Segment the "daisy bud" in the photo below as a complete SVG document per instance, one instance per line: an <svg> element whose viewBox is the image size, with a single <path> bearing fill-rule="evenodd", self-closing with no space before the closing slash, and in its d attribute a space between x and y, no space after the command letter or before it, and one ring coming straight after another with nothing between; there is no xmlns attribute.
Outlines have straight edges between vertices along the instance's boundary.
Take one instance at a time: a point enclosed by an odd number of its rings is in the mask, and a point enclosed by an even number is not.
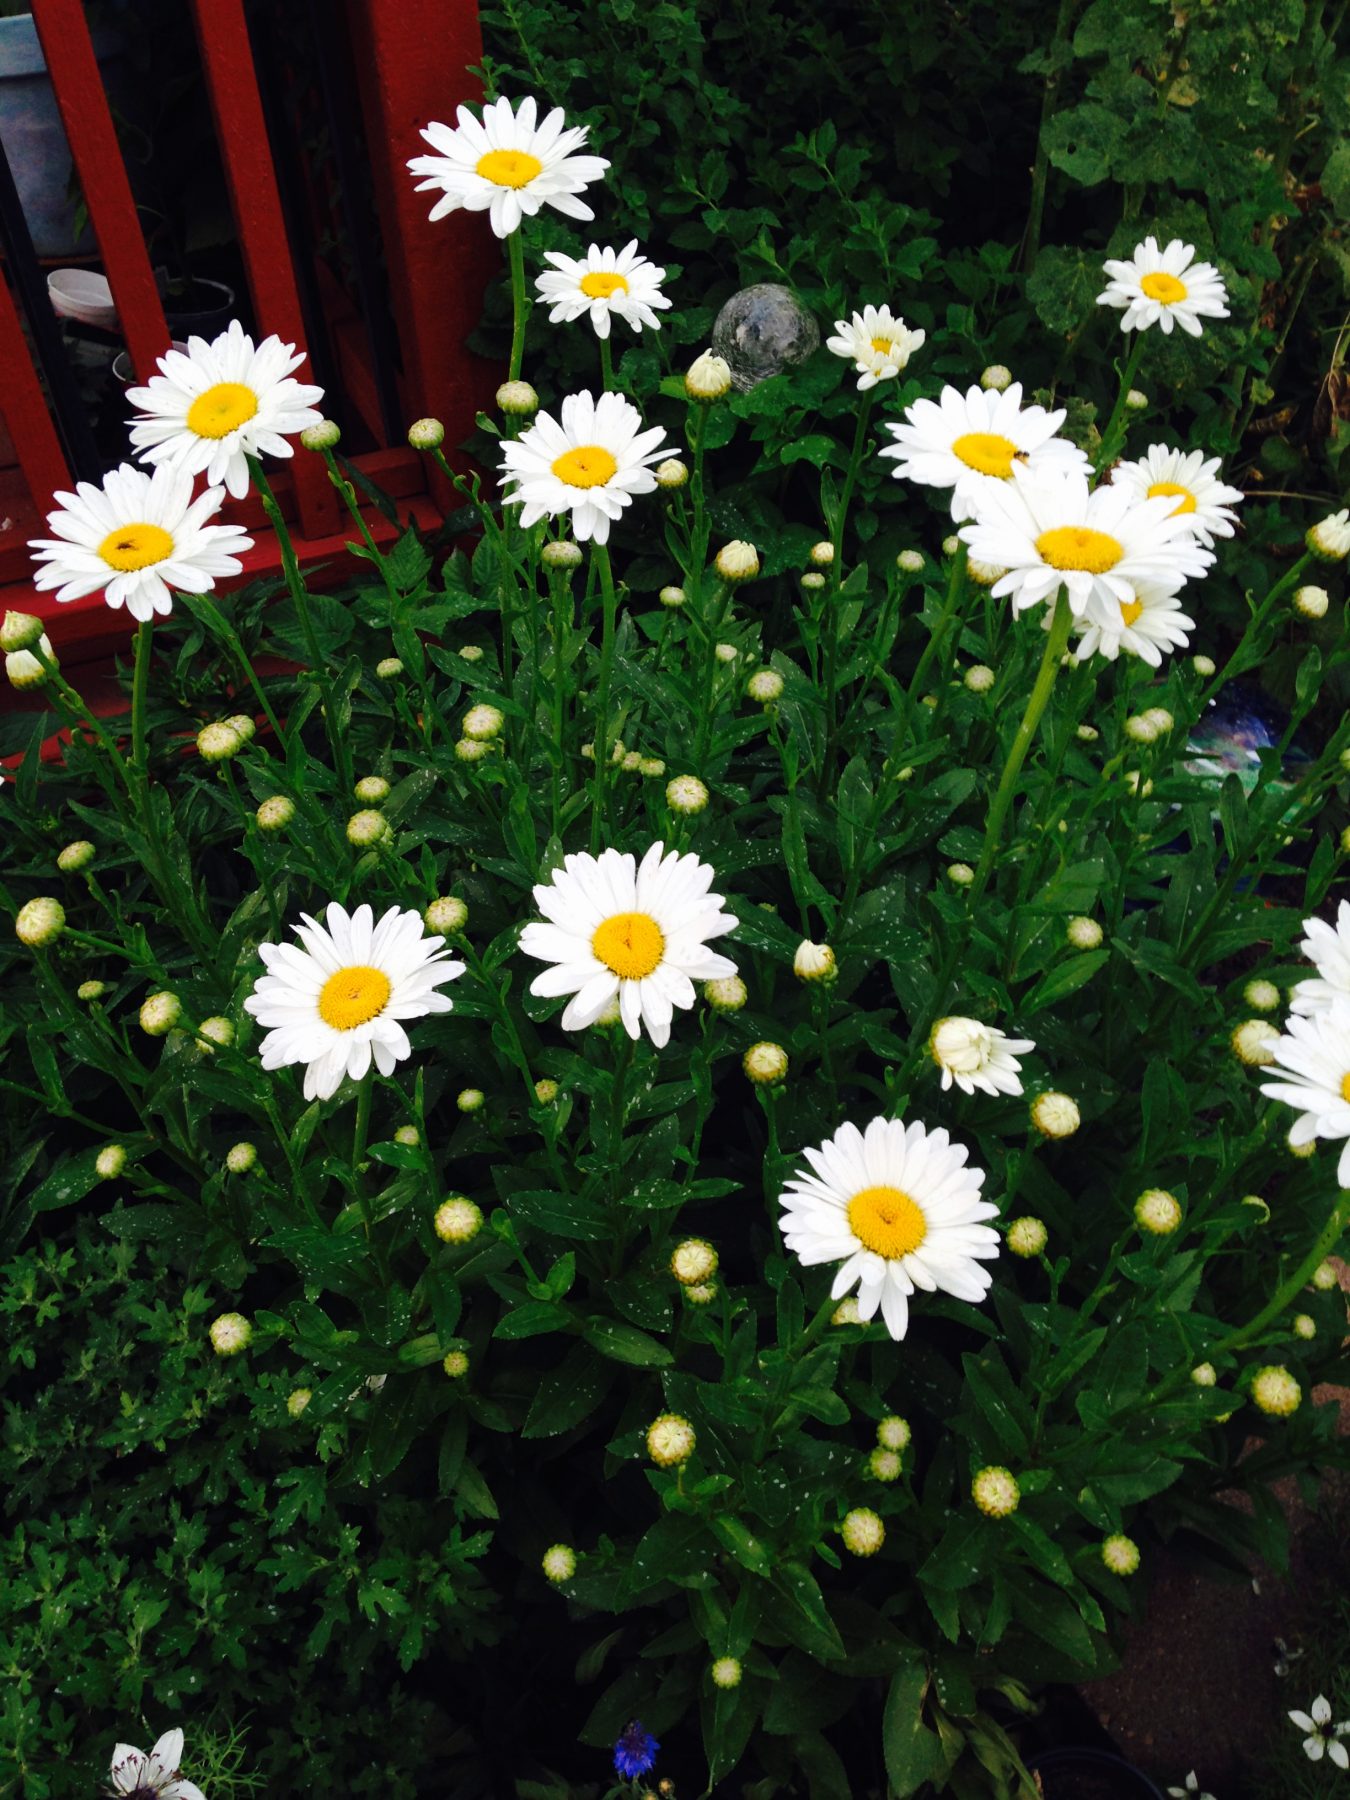
<svg viewBox="0 0 1350 1800"><path fill-rule="evenodd" d="M784 687L783 677L777 671L770 669L761 669L752 674L747 683L747 693L751 699L769 705L780 698Z"/></svg>
<svg viewBox="0 0 1350 1800"><path fill-rule="evenodd" d="M717 661L723 664L729 664L734 662L738 655L737 647L730 643L717 643L714 648L714 654Z"/></svg>
<svg viewBox="0 0 1350 1800"><path fill-rule="evenodd" d="M957 534L952 534L942 540L942 548L944 555L950 557L956 555L960 545L960 540Z"/></svg>
<svg viewBox="0 0 1350 1800"><path fill-rule="evenodd" d="M316 453L336 447L340 440L340 429L334 421L322 418L317 424L305 428L300 434L301 446Z"/></svg>
<svg viewBox="0 0 1350 1800"><path fill-rule="evenodd" d="M509 416L528 417L538 411L540 402L538 394L530 384L518 379L508 381L500 385L496 392L496 404L501 412Z"/></svg>
<svg viewBox="0 0 1350 1800"><path fill-rule="evenodd" d="M1101 1547L1102 1562L1109 1571L1121 1577L1131 1576L1138 1570L1140 1563L1140 1554L1137 1544L1125 1534L1117 1533L1106 1538Z"/></svg>
<svg viewBox="0 0 1350 1800"><path fill-rule="evenodd" d="M1161 1237L1170 1235L1177 1230L1182 1220L1182 1210L1180 1204L1170 1192L1160 1189L1149 1189L1140 1195L1135 1204L1133 1216L1140 1229L1148 1234Z"/></svg>
<svg viewBox="0 0 1350 1800"><path fill-rule="evenodd" d="M1021 1258L1028 1259L1040 1256L1048 1244L1048 1232L1043 1220L1030 1216L1024 1216L1009 1223L1005 1233L1005 1238L1009 1252Z"/></svg>
<svg viewBox="0 0 1350 1800"><path fill-rule="evenodd" d="M1131 388L1127 393L1125 403L1127 410L1134 411L1143 411L1149 406L1149 399L1146 393L1136 388Z"/></svg>
<svg viewBox="0 0 1350 1800"><path fill-rule="evenodd" d="M24 649L5 655L6 674L11 686L18 691L29 691L43 686L48 681L48 670L31 650ZM55 654L48 638L44 632L37 641L37 647L49 662L56 662Z"/></svg>
<svg viewBox="0 0 1350 1800"><path fill-rule="evenodd" d="M1129 716L1124 725L1125 733L1132 741L1145 744L1154 742L1159 735L1156 724L1147 713Z"/></svg>
<svg viewBox="0 0 1350 1800"><path fill-rule="evenodd" d="M56 860L58 869L67 873L79 872L91 863L95 855L95 846L89 840L77 840L68 844L59 852Z"/></svg>
<svg viewBox="0 0 1350 1800"><path fill-rule="evenodd" d="M692 1304L701 1306L710 1304L715 1300L718 1291L716 1282L707 1282L688 1286L683 1289L684 1298Z"/></svg>
<svg viewBox="0 0 1350 1800"><path fill-rule="evenodd" d="M389 825L383 814L376 810L362 810L352 815L347 822L346 835L349 842L356 847L365 848L375 845L390 835Z"/></svg>
<svg viewBox="0 0 1350 1800"><path fill-rule="evenodd" d="M263 801L257 810L255 817L259 830L268 833L277 832L285 828L294 818L296 809L293 801L285 796L274 796Z"/></svg>
<svg viewBox="0 0 1350 1800"><path fill-rule="evenodd" d="M473 644L462 646L457 653L461 659L472 664L482 661L484 654L483 648Z"/></svg>
<svg viewBox="0 0 1350 1800"><path fill-rule="evenodd" d="M1208 679L1216 673L1217 666L1212 658L1203 654L1198 654L1191 659L1192 668L1197 675L1204 679Z"/></svg>
<svg viewBox="0 0 1350 1800"><path fill-rule="evenodd" d="M641 775L647 778L658 778L664 776L666 772L666 765L664 760L658 758L642 757L639 761L638 767Z"/></svg>
<svg viewBox="0 0 1350 1800"><path fill-rule="evenodd" d="M391 791L389 782L381 776L374 775L363 778L356 783L353 791L354 797L368 805L374 805L386 799Z"/></svg>
<svg viewBox="0 0 1350 1800"><path fill-rule="evenodd" d="M409 445L418 451L433 451L443 443L446 429L438 419L427 417L416 421L409 427L407 436Z"/></svg>
<svg viewBox="0 0 1350 1800"><path fill-rule="evenodd" d="M572 541L563 539L546 543L541 550L541 560L549 569L564 570L573 570L583 562L583 553L578 545Z"/></svg>
<svg viewBox="0 0 1350 1800"><path fill-rule="evenodd" d="M606 1029L619 1025L621 1018L621 1012L619 999L617 995L609 1002L593 1022L591 1029Z"/></svg>
<svg viewBox="0 0 1350 1800"><path fill-rule="evenodd" d="M717 1271L719 1258L715 1248L704 1239L687 1239L675 1247L670 1260L670 1272L682 1286L694 1286L707 1282Z"/></svg>
<svg viewBox="0 0 1350 1800"><path fill-rule="evenodd" d="M228 724L222 721L208 724L198 733L196 741L198 750L204 761L213 763L229 760L244 748L242 737Z"/></svg>
<svg viewBox="0 0 1350 1800"><path fill-rule="evenodd" d="M577 1566L576 1552L570 1546L563 1544L554 1544L546 1550L541 1560L541 1567L547 1579L553 1583L562 1583L571 1579L575 1574Z"/></svg>
<svg viewBox="0 0 1350 1800"><path fill-rule="evenodd" d="M1285 1366L1269 1365L1257 1370L1251 1381L1251 1398L1258 1409L1270 1416L1287 1417L1296 1411L1301 1401L1301 1386Z"/></svg>
<svg viewBox="0 0 1350 1800"><path fill-rule="evenodd" d="M454 744L454 752L457 759L464 763L472 764L487 758L491 753L494 745L489 741L461 738Z"/></svg>
<svg viewBox="0 0 1350 1800"><path fill-rule="evenodd" d="M1004 566L987 563L976 559L967 558L966 571L968 578L981 588L989 589L1008 572ZM1062 666L1066 666L1075 659L1066 657Z"/></svg>
<svg viewBox="0 0 1350 1800"><path fill-rule="evenodd" d="M153 1037L165 1036L178 1022L182 1011L180 999L171 992L161 991L148 996L140 1008L139 1021L142 1031Z"/></svg>
<svg viewBox="0 0 1350 1800"><path fill-rule="evenodd" d="M743 1055L742 1066L745 1074L756 1086L772 1086L784 1081L788 1072L789 1060L786 1052L781 1045L766 1041L761 1041L752 1045Z"/></svg>
<svg viewBox="0 0 1350 1800"><path fill-rule="evenodd" d="M286 1402L286 1408L289 1415L292 1419L297 1419L304 1413L312 1398L312 1389L305 1387L301 1387L292 1391Z"/></svg>
<svg viewBox="0 0 1350 1800"><path fill-rule="evenodd" d="M662 586L659 592L658 598L661 605L669 609L676 609L685 605L687 598L686 592L682 587L675 585Z"/></svg>
<svg viewBox="0 0 1350 1800"><path fill-rule="evenodd" d="M1190 1373L1191 1382L1199 1387L1206 1388L1215 1386L1217 1382L1217 1372L1213 1364L1206 1361L1195 1366Z"/></svg>
<svg viewBox="0 0 1350 1800"><path fill-rule="evenodd" d="M443 1371L450 1379L460 1379L467 1374L469 1367L469 1357L462 1349L453 1349L445 1355L442 1364Z"/></svg>
<svg viewBox="0 0 1350 1800"><path fill-rule="evenodd" d="M992 1518L1007 1517L1017 1510L1020 1503L1020 1487L1011 1472L1003 1466L987 1466L978 1471L972 1482L972 1498L981 1512Z"/></svg>
<svg viewBox="0 0 1350 1800"><path fill-rule="evenodd" d="M911 1428L907 1420L898 1415L887 1415L878 1422L876 1435L879 1447L896 1452L903 1452L910 1444L912 1437Z"/></svg>
<svg viewBox="0 0 1350 1800"><path fill-rule="evenodd" d="M877 1447L870 1452L867 1465L869 1474L875 1479L884 1483L891 1483L900 1478L903 1469L902 1458L896 1452Z"/></svg>
<svg viewBox="0 0 1350 1800"><path fill-rule="evenodd" d="M236 1311L219 1315L212 1323L209 1329L210 1340L217 1355L223 1357L234 1356L244 1351L251 1341L253 1333L252 1325L246 1317Z"/></svg>
<svg viewBox="0 0 1350 1800"><path fill-rule="evenodd" d="M1103 940L1103 930L1099 923L1089 917L1077 916L1069 920L1066 929L1066 939L1073 948L1081 950L1091 950L1099 947Z"/></svg>
<svg viewBox="0 0 1350 1800"><path fill-rule="evenodd" d="M646 1434L646 1448L651 1459L661 1467L673 1467L685 1463L693 1453L696 1445L696 1434L691 1424L684 1418L675 1414L662 1414L650 1425Z"/></svg>
<svg viewBox="0 0 1350 1800"><path fill-rule="evenodd" d="M1076 729L1076 737L1083 742L1094 742L1098 740L1100 734L1096 727L1086 724L1080 724Z"/></svg>
<svg viewBox="0 0 1350 1800"><path fill-rule="evenodd" d="M50 897L37 897L25 903L15 918L15 932L20 942L30 948L46 948L57 940L65 929L66 917L64 909L59 901Z"/></svg>
<svg viewBox="0 0 1350 1800"><path fill-rule="evenodd" d="M978 664L965 671L964 684L969 691L979 694L987 693L993 686L995 681L995 671L986 665Z"/></svg>
<svg viewBox="0 0 1350 1800"><path fill-rule="evenodd" d="M222 1016L212 1016L202 1021L197 1028L197 1037L204 1041L203 1046L209 1053L214 1047L227 1048L233 1045L235 1038L235 1026L231 1020Z"/></svg>
<svg viewBox="0 0 1350 1800"><path fill-rule="evenodd" d="M1254 978L1245 985L1244 992L1244 999L1247 1005L1260 1012L1274 1011L1279 1007L1281 1000L1280 990L1273 982L1263 978Z"/></svg>
<svg viewBox="0 0 1350 1800"><path fill-rule="evenodd" d="M459 1244L468 1243L477 1235L483 1224L483 1214L477 1204L464 1196L450 1196L439 1205L434 1216L433 1226L437 1236L444 1242Z"/></svg>
<svg viewBox="0 0 1350 1800"><path fill-rule="evenodd" d="M502 732L505 721L503 712L495 706L485 703L476 705L469 710L462 723L462 732L465 737L478 741L492 740Z"/></svg>
<svg viewBox="0 0 1350 1800"><path fill-rule="evenodd" d="M252 740L256 735L256 722L251 716L243 714L232 715L224 721L238 736L245 745Z"/></svg>
<svg viewBox="0 0 1350 1800"><path fill-rule="evenodd" d="M393 680L402 675L404 671L404 664L400 658L391 656L378 661L375 666L375 674L382 680Z"/></svg>
<svg viewBox="0 0 1350 1800"><path fill-rule="evenodd" d="M421 1142L420 1132L416 1126L406 1124L397 1128L394 1134L394 1142L400 1146L414 1148L419 1147Z"/></svg>
<svg viewBox="0 0 1350 1800"><path fill-rule="evenodd" d="M1310 1284L1314 1290L1322 1292L1336 1291L1340 1284L1337 1270L1330 1260L1325 1260L1319 1264L1310 1277Z"/></svg>
<svg viewBox="0 0 1350 1800"><path fill-rule="evenodd" d="M897 567L903 572L911 574L916 574L922 571L925 565L925 560L921 552L913 549L906 549L898 554L896 560Z"/></svg>
<svg viewBox="0 0 1350 1800"><path fill-rule="evenodd" d="M717 1658L712 1664L710 1671L712 1681L715 1687L724 1690L734 1689L740 1684L742 1677L742 1665L738 1659L729 1655Z"/></svg>
<svg viewBox="0 0 1350 1800"><path fill-rule="evenodd" d="M640 752L635 750L626 752L620 765L625 772L636 773L640 771L642 759Z"/></svg>
<svg viewBox="0 0 1350 1800"><path fill-rule="evenodd" d="M610 758L611 764L620 765L629 753L623 741L616 739L612 745Z"/></svg>
<svg viewBox="0 0 1350 1800"><path fill-rule="evenodd" d="M257 1164L258 1154L255 1145L247 1141L242 1141L231 1146L225 1157L225 1167L231 1174L242 1175L250 1173Z"/></svg>
<svg viewBox="0 0 1350 1800"><path fill-rule="evenodd" d="M667 804L673 812L685 815L692 815L702 812L708 805L709 791L704 783L697 776L686 775L673 778L667 785L665 796Z"/></svg>
<svg viewBox="0 0 1350 1800"><path fill-rule="evenodd" d="M744 981L738 976L711 979L704 983L703 994L705 1000L716 1012L733 1013L739 1011L746 1005L748 992Z"/></svg>
<svg viewBox="0 0 1350 1800"><path fill-rule="evenodd" d="M733 540L720 549L715 560L715 569L721 579L729 583L741 583L755 578L760 572L760 562L757 550L752 544L742 540Z"/></svg>
<svg viewBox="0 0 1350 1800"><path fill-rule="evenodd" d="M907 766L900 769L895 776L896 781L902 783L908 782L913 778L915 771L912 766Z"/></svg>
<svg viewBox="0 0 1350 1800"><path fill-rule="evenodd" d="M480 1089L469 1087L459 1092L456 1102L459 1112L466 1114L472 1114L481 1110L485 1103L485 1093Z"/></svg>
<svg viewBox="0 0 1350 1800"><path fill-rule="evenodd" d="M847 1513L841 1527L841 1533L846 1548L853 1554L860 1557L869 1557L874 1555L882 1548L885 1538L884 1522L876 1512L868 1508L854 1508Z"/></svg>
<svg viewBox="0 0 1350 1800"><path fill-rule="evenodd" d="M426 909L423 916L428 932L444 935L451 935L463 931L467 923L469 914L467 906L463 900L454 896L438 896Z"/></svg>
<svg viewBox="0 0 1350 1800"><path fill-rule="evenodd" d="M731 389L731 372L729 364L722 358L705 351L691 365L685 376L685 392L692 401L711 402L723 398Z"/></svg>
<svg viewBox="0 0 1350 1800"><path fill-rule="evenodd" d="M1136 770L1126 771L1122 778L1131 791L1142 798L1147 798L1153 792L1153 781L1149 779L1141 779L1141 772Z"/></svg>
<svg viewBox="0 0 1350 1800"><path fill-rule="evenodd" d="M985 368L980 377L980 386L987 391L1003 392L1010 386L1013 378L1011 372L1005 365L993 364Z"/></svg>
<svg viewBox="0 0 1350 1800"><path fill-rule="evenodd" d="M1291 1322L1291 1328L1295 1337L1304 1341L1309 1341L1315 1338L1317 1329L1315 1321L1312 1316L1305 1313L1301 1313L1294 1316Z"/></svg>
<svg viewBox="0 0 1350 1800"><path fill-rule="evenodd" d="M837 1306L831 1316L831 1324L837 1327L857 1326L865 1323L862 1319L858 1302L855 1296L848 1296Z"/></svg>
<svg viewBox="0 0 1350 1800"><path fill-rule="evenodd" d="M43 633L42 622L37 616L14 610L7 610L0 625L0 650L7 654L30 650L42 641Z"/></svg>
<svg viewBox="0 0 1350 1800"><path fill-rule="evenodd" d="M1305 540L1308 550L1319 560L1335 563L1344 560L1350 553L1350 510L1343 509L1337 513L1328 516L1309 529Z"/></svg>
<svg viewBox="0 0 1350 1800"><path fill-rule="evenodd" d="M812 983L831 982L837 974L836 957L831 945L803 940L798 946L794 955L793 966L794 973L802 982Z"/></svg>
<svg viewBox="0 0 1350 1800"><path fill-rule="evenodd" d="M1291 1155L1300 1160L1308 1159L1316 1155L1316 1139L1310 1139L1304 1143L1295 1144L1292 1140L1292 1131L1286 1138L1286 1145Z"/></svg>
<svg viewBox="0 0 1350 1800"><path fill-rule="evenodd" d="M826 540L822 540L813 545L809 553L809 562L818 569L827 569L832 567L834 559L834 547L832 543Z"/></svg>
<svg viewBox="0 0 1350 1800"><path fill-rule="evenodd" d="M690 472L688 466L678 458L668 458L657 465L653 472L657 485L664 490L674 490L682 488L688 483Z"/></svg>
<svg viewBox="0 0 1350 1800"><path fill-rule="evenodd" d="M949 880L954 886L963 887L973 884L975 876L975 871L970 865L963 862L955 862L947 867L946 873Z"/></svg>
<svg viewBox="0 0 1350 1800"><path fill-rule="evenodd" d="M1292 603L1294 610L1303 617L1312 620L1319 619L1325 616L1329 608L1330 598L1326 588L1314 585L1300 586L1294 593Z"/></svg>
<svg viewBox="0 0 1350 1800"><path fill-rule="evenodd" d="M806 593L814 593L822 590L827 586L826 577L817 571L809 571L800 577L800 586Z"/></svg>
<svg viewBox="0 0 1350 1800"><path fill-rule="evenodd" d="M111 1144L104 1147L97 1155L95 1165L98 1176L104 1180L115 1179L122 1174L126 1164L127 1156L124 1147L119 1144Z"/></svg>
<svg viewBox="0 0 1350 1800"><path fill-rule="evenodd" d="M1077 1131L1081 1122L1080 1109L1071 1096L1059 1092L1051 1091L1040 1094L1031 1104L1030 1116L1033 1126L1047 1139L1061 1139L1069 1137Z"/></svg>
<svg viewBox="0 0 1350 1800"><path fill-rule="evenodd" d="M101 980L91 979L81 983L77 989L77 997L80 1001L88 1003L98 1000L107 990L107 984Z"/></svg>
<svg viewBox="0 0 1350 1800"><path fill-rule="evenodd" d="M1281 1033L1272 1023L1262 1019L1250 1019L1239 1024L1230 1036L1231 1049L1245 1066L1267 1066L1275 1061L1273 1046L1279 1041Z"/></svg>

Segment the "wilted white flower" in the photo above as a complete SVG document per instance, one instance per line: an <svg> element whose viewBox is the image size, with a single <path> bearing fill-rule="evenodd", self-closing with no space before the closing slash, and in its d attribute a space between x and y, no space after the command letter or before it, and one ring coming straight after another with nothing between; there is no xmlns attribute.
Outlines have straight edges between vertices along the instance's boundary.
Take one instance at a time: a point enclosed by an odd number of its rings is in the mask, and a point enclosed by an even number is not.
<svg viewBox="0 0 1350 1800"><path fill-rule="evenodd" d="M1342 509L1313 525L1306 534L1306 544L1309 551L1320 560L1330 562L1343 561L1350 553L1350 509Z"/></svg>

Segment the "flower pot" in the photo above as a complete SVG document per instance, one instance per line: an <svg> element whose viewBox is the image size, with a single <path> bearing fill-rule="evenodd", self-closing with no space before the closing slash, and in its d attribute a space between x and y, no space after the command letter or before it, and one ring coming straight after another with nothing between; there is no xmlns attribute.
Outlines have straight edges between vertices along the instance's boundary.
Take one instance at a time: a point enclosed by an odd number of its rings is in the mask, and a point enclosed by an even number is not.
<svg viewBox="0 0 1350 1800"><path fill-rule="evenodd" d="M1164 1800L1162 1790L1139 1769L1110 1752L1088 1747L1065 1747L1049 1750L1032 1759L1027 1765L1040 1779L1045 1800Z"/></svg>
<svg viewBox="0 0 1350 1800"><path fill-rule="evenodd" d="M234 312L235 291L226 284L211 279L193 278L180 294L164 293L164 306L166 319L172 339L184 340L193 335L211 339L226 328Z"/></svg>

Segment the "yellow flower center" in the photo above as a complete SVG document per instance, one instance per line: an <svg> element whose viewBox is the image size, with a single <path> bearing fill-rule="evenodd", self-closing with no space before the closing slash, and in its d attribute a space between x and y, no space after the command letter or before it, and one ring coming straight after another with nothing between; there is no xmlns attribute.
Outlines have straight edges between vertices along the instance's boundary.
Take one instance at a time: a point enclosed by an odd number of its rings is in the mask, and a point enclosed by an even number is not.
<svg viewBox="0 0 1350 1800"><path fill-rule="evenodd" d="M1124 623L1128 627L1132 627L1143 613L1143 603L1136 599L1121 604L1121 611Z"/></svg>
<svg viewBox="0 0 1350 1800"><path fill-rule="evenodd" d="M605 484L615 475L618 466L615 457L601 445L582 445L569 450L554 460L551 466L552 473L567 485L583 489Z"/></svg>
<svg viewBox="0 0 1350 1800"><path fill-rule="evenodd" d="M849 1226L864 1248L888 1260L898 1259L916 1250L928 1235L926 1216L920 1206L904 1192L892 1186L878 1185L862 1190L850 1200L847 1210Z"/></svg>
<svg viewBox="0 0 1350 1800"><path fill-rule="evenodd" d="M1003 479L1010 479L1014 459L1025 459L1025 454L1010 439L998 434L976 432L961 435L951 445L952 452L969 467L982 474Z"/></svg>
<svg viewBox="0 0 1350 1800"><path fill-rule="evenodd" d="M193 401L187 413L186 422L188 429L200 437L214 440L223 438L253 418L259 409L257 395L246 384L235 382L222 382L209 387Z"/></svg>
<svg viewBox="0 0 1350 1800"><path fill-rule="evenodd" d="M1179 503L1172 510L1174 515L1196 512L1197 508L1195 497L1187 488L1179 484L1164 481L1152 484L1147 491L1147 497L1163 497L1180 496Z"/></svg>
<svg viewBox="0 0 1350 1800"><path fill-rule="evenodd" d="M607 299L617 292L629 292L629 283L622 274L616 272L592 271L583 276L580 282L581 291L589 298Z"/></svg>
<svg viewBox="0 0 1350 1800"><path fill-rule="evenodd" d="M1341 1087L1341 1094L1343 1099L1350 1103L1350 1073L1348 1073L1342 1078Z"/></svg>
<svg viewBox="0 0 1350 1800"><path fill-rule="evenodd" d="M520 189L536 178L542 171L543 165L539 158L526 151L497 149L486 152L476 163L476 172L486 180L504 188Z"/></svg>
<svg viewBox="0 0 1350 1800"><path fill-rule="evenodd" d="M328 978L319 995L319 1012L324 1021L336 1030L348 1031L368 1022L380 1014L389 1001L391 990L390 980L382 971L367 965L354 965L340 969Z"/></svg>
<svg viewBox="0 0 1350 1800"><path fill-rule="evenodd" d="M874 352L883 356L888 356L894 352L894 339L882 337L873 337L871 341L871 347Z"/></svg>
<svg viewBox="0 0 1350 1800"><path fill-rule="evenodd" d="M98 554L111 567L121 572L133 572L164 561L174 552L173 536L160 526L143 522L132 522L118 528L107 535L100 545Z"/></svg>
<svg viewBox="0 0 1350 1800"><path fill-rule="evenodd" d="M1050 567L1063 571L1076 571L1100 574L1112 569L1124 556L1124 548L1118 540L1108 534L1083 526L1062 526L1043 533L1036 539L1036 550Z"/></svg>
<svg viewBox="0 0 1350 1800"><path fill-rule="evenodd" d="M638 912L614 914L600 924L592 937L592 950L597 959L622 979L638 980L650 975L658 967L664 953L665 939L662 930L650 915Z"/></svg>
<svg viewBox="0 0 1350 1800"><path fill-rule="evenodd" d="M1163 271L1156 271L1143 276L1140 283L1141 290L1146 297L1162 305L1172 305L1187 298L1187 286L1176 277Z"/></svg>

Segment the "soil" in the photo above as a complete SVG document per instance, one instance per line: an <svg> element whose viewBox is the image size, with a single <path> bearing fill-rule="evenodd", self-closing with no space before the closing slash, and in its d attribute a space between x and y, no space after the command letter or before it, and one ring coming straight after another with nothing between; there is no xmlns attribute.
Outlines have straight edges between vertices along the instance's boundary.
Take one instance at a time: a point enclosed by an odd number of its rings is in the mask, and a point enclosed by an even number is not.
<svg viewBox="0 0 1350 1800"><path fill-rule="evenodd" d="M1129 1770L1107 1766L1075 1765L1066 1763L1037 1773L1044 1800L1152 1800L1152 1789Z"/></svg>

